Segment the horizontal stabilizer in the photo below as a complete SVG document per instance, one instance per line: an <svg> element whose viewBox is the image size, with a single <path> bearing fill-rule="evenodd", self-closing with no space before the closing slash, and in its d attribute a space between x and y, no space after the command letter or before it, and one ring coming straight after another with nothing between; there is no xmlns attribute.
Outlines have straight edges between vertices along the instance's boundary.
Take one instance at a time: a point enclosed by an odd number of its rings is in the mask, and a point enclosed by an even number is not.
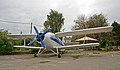
<svg viewBox="0 0 120 70"><path fill-rule="evenodd" d="M27 46L14 46L14 48L22 48L33 49L42 49L44 47L39 47Z"/></svg>

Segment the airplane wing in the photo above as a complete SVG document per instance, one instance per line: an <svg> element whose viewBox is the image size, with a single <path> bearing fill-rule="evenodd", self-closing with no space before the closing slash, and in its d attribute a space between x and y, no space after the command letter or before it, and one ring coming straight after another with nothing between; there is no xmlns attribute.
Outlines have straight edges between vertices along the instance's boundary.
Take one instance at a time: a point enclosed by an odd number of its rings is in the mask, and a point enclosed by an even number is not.
<svg viewBox="0 0 120 70"><path fill-rule="evenodd" d="M32 38L33 38L37 35L34 34L8 34L9 37L15 38L19 39L17 38L21 39Z"/></svg>
<svg viewBox="0 0 120 70"><path fill-rule="evenodd" d="M55 48L69 48L72 47L70 48L74 47L72 48L79 47L79 48L92 47L99 46L99 43L86 43L88 44L83 44L73 45L61 46L55 46Z"/></svg>
<svg viewBox="0 0 120 70"><path fill-rule="evenodd" d="M70 36L75 35L89 34L96 33L108 32L112 31L113 27L111 26L107 26L103 27L91 28L86 29L76 30L68 32L60 32L54 34L58 37Z"/></svg>
<svg viewBox="0 0 120 70"><path fill-rule="evenodd" d="M21 48L32 49L43 49L43 47L39 47L27 46L14 46L14 48Z"/></svg>

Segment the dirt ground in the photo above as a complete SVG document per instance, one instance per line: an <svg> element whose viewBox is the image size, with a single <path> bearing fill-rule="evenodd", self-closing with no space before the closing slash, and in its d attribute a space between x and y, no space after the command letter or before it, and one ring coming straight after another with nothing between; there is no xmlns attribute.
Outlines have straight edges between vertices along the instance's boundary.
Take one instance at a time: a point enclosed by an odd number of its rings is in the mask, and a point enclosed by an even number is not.
<svg viewBox="0 0 120 70"><path fill-rule="evenodd" d="M84 55L78 54L72 54L66 53L68 54L63 54L61 58L57 58L56 56L53 56L53 54L43 54L38 57L34 58L33 55L33 54L16 55L10 55L0 56L0 70L120 70L120 52L113 52L115 53L99 54L93 54L95 55L89 54Z"/></svg>

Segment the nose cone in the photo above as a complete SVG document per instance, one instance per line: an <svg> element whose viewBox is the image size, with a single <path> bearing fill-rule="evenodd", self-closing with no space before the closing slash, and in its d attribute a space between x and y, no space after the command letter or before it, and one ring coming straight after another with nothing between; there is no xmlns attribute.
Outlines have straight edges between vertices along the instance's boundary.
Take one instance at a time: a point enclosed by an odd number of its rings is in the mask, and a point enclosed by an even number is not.
<svg viewBox="0 0 120 70"><path fill-rule="evenodd" d="M42 40L44 40L44 37L46 36L42 35L43 33L39 33L40 36L40 35ZM39 38L37 39L37 41L40 41L40 39ZM37 35L38 38L38 35ZM42 36L41 35L42 35Z"/></svg>

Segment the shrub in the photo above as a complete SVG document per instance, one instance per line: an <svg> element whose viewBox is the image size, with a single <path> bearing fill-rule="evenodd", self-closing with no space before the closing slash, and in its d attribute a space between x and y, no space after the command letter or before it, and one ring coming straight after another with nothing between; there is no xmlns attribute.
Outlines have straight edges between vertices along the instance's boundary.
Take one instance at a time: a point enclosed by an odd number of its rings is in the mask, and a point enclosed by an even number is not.
<svg viewBox="0 0 120 70"><path fill-rule="evenodd" d="M5 55L13 53L12 52L13 45L12 40L8 39L7 34L9 32L1 30L0 31L0 55Z"/></svg>
<svg viewBox="0 0 120 70"><path fill-rule="evenodd" d="M31 54L34 54L38 52L38 49L32 49L28 52Z"/></svg>

